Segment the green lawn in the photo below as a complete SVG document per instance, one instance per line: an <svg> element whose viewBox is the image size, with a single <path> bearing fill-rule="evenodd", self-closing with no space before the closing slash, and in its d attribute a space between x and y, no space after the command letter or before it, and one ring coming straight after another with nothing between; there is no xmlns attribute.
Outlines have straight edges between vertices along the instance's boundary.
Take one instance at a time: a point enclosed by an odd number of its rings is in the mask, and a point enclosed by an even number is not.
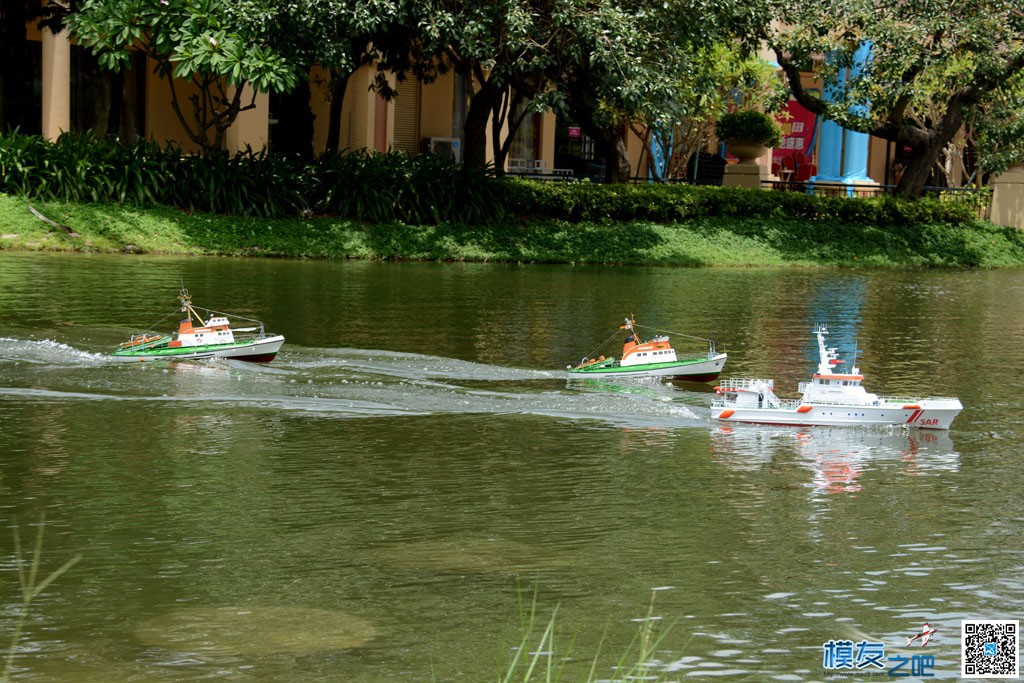
<svg viewBox="0 0 1024 683"><path fill-rule="evenodd" d="M276 220L193 213L163 207L144 209L112 204L73 204L33 201L0 194L0 249L288 257L631 264L690 266L860 266L883 267L1016 267L1024 265L1024 232L983 223L904 225L880 228L779 218L707 217L685 222L615 221L572 222L539 218L484 225L411 226L402 224L368 224L324 217ZM68 229L52 226L28 210L30 203L40 214Z"/></svg>

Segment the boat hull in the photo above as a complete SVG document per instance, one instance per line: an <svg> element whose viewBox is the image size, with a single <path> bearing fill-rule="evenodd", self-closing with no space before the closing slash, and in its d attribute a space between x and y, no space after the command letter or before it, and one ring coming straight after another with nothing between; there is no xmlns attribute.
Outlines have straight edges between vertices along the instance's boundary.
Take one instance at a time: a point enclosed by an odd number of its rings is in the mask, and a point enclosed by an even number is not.
<svg viewBox="0 0 1024 683"><path fill-rule="evenodd" d="M568 369L569 374L574 377L596 378L601 377L628 378L646 378L677 379L701 382L713 381L718 378L727 359L727 354L723 353L708 358L625 366L592 366Z"/></svg>
<svg viewBox="0 0 1024 683"><path fill-rule="evenodd" d="M285 340L281 334L253 341L238 343L189 347L164 347L144 349L120 350L111 354L118 360L129 362L139 362L163 360L195 360L213 358L228 358L250 362L269 362L275 358Z"/></svg>
<svg viewBox="0 0 1024 683"><path fill-rule="evenodd" d="M712 405L711 418L719 421L784 426L892 426L903 425L924 429L948 430L956 416L962 411L962 405L958 399L926 399L913 404L896 403L873 405L812 404L805 403L798 406L778 408L769 407L765 408L739 407L724 405Z"/></svg>

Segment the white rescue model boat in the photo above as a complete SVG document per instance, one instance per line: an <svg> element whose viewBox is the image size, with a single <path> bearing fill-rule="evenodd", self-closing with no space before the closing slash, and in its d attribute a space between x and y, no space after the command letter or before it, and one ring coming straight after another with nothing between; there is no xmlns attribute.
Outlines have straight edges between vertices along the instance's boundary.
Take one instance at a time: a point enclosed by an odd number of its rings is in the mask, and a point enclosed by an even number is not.
<svg viewBox="0 0 1024 683"><path fill-rule="evenodd" d="M816 330L819 354L819 366L811 381L799 383L800 399L780 399L774 392L774 381L769 379L728 379L721 382L711 406L711 417L719 421L793 426L900 425L922 428L947 430L963 408L959 398L939 397L887 397L869 393L861 384L863 378L858 367L852 367L850 373L837 373L834 368L845 363L837 358L837 349L825 347L827 328L820 324Z"/></svg>

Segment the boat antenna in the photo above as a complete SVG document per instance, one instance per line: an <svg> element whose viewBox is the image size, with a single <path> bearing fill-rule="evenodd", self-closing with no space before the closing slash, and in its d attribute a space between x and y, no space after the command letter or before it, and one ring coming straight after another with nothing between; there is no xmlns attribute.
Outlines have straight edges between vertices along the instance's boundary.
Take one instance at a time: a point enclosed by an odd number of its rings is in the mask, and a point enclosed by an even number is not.
<svg viewBox="0 0 1024 683"><path fill-rule="evenodd" d="M182 281L182 286L178 297L182 305L181 310L188 318L190 322L194 315L201 323L203 319L193 308L191 304L191 297L188 291Z"/></svg>

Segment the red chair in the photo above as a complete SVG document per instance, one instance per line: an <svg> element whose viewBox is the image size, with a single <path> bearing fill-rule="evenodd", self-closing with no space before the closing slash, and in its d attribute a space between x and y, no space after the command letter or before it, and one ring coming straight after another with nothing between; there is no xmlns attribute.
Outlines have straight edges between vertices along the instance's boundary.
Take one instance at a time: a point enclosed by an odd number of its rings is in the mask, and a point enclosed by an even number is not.
<svg viewBox="0 0 1024 683"><path fill-rule="evenodd" d="M794 178L794 180L798 182L805 182L817 174L817 169L816 164L807 162L798 165Z"/></svg>

